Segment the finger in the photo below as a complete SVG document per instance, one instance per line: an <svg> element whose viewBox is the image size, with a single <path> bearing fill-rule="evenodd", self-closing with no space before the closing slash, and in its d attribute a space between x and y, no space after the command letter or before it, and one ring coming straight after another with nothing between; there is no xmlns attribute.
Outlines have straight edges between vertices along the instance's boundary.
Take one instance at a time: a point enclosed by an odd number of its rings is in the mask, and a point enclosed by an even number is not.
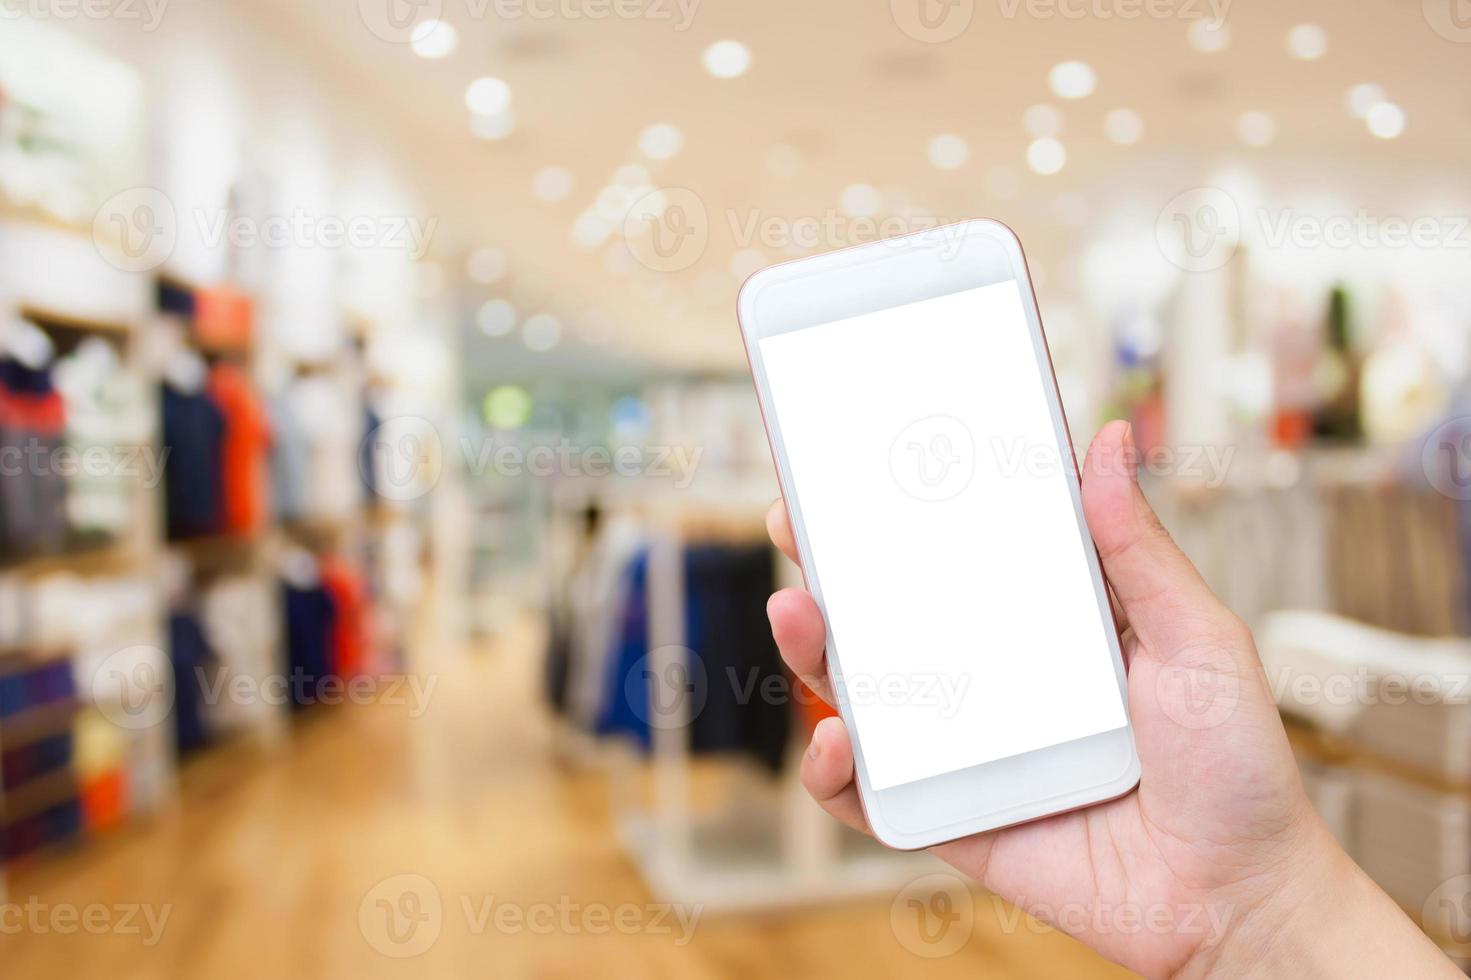
<svg viewBox="0 0 1471 980"><path fill-rule="evenodd" d="M1238 621L1215 597L1187 557L1178 549L1144 497L1135 478L1136 451L1129 424L1117 420L1106 425L1094 439L1085 460L1082 483L1085 516L1113 592L1132 630L1150 651L1162 654L1199 642L1202 634L1211 635L1240 629Z"/></svg>
<svg viewBox="0 0 1471 980"><path fill-rule="evenodd" d="M815 602L809 594L800 589L788 588L775 593L768 601L767 609L774 638L784 660L791 671L817 695L829 704L833 703L831 688L827 675L825 657L825 625Z"/></svg>
<svg viewBox="0 0 1471 980"><path fill-rule="evenodd" d="M801 763L801 781L808 793L832 816L851 827L864 832L869 831L854 778L854 763L851 744L841 718L828 718L821 721L814 730L811 744Z"/></svg>
<svg viewBox="0 0 1471 980"><path fill-rule="evenodd" d="M766 515L766 524L769 535L774 544L793 562L800 564L794 537L783 499L779 498L773 502Z"/></svg>

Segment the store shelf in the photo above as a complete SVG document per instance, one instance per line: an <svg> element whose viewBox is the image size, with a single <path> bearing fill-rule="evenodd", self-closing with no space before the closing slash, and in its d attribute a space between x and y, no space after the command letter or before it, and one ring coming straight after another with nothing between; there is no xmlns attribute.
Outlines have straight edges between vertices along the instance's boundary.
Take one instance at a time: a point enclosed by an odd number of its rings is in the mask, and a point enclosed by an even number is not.
<svg viewBox="0 0 1471 980"><path fill-rule="evenodd" d="M33 556L0 565L0 573L17 573L28 576L35 576L60 572L68 572L81 575L94 575L124 573L136 569L139 563L138 555L131 549L123 545L113 544L69 552Z"/></svg>
<svg viewBox="0 0 1471 980"><path fill-rule="evenodd" d="M137 324L127 319L114 319L90 317L32 305L23 305L19 312L22 317L42 327L69 332L123 339L133 336L137 330Z"/></svg>
<svg viewBox="0 0 1471 980"><path fill-rule="evenodd" d="M71 234L87 236L93 231L88 225L66 219L34 203L22 203L0 198L0 223L14 223L42 227Z"/></svg>
<svg viewBox="0 0 1471 980"><path fill-rule="evenodd" d="M68 729L80 708L79 703L72 699L63 699L25 709L0 721L0 731L3 731L4 743L9 748L27 744L41 738L60 733Z"/></svg>
<svg viewBox="0 0 1471 980"><path fill-rule="evenodd" d="M23 783L17 787L6 788L4 819L5 824L12 825L75 797L78 788L74 772L69 768L63 768Z"/></svg>
<svg viewBox="0 0 1471 980"><path fill-rule="evenodd" d="M1339 737L1317 730L1295 719L1284 717L1284 725L1291 745L1297 757L1318 763L1380 774L1437 792L1471 799L1471 783L1457 781L1435 772L1417 767L1401 760L1391 759Z"/></svg>

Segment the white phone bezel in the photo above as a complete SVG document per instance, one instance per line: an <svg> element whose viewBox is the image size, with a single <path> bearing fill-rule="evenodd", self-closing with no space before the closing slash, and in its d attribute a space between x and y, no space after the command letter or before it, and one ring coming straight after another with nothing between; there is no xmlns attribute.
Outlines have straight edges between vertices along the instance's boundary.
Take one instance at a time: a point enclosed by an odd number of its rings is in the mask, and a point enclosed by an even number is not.
<svg viewBox="0 0 1471 980"><path fill-rule="evenodd" d="M802 562L804 579L826 621L827 612L770 394L760 346L762 338L1000 282L1017 282L1060 447L1072 448L1023 251L1011 229L991 219L974 219L767 267L750 277L739 292L738 317L774 460ZM858 790L871 828L878 839L895 848L916 849L1117 798L1136 787L1141 770L1130 723L1120 729L878 791L872 788L857 735L853 744ZM1113 623L1105 578L1083 516L1080 479L1075 466L1067 469L1070 493L1101 613ZM1127 717L1126 670L1116 630L1108 630L1110 651ZM834 690L842 691L841 654L829 642L827 664ZM846 697L837 706L851 734L856 732Z"/></svg>

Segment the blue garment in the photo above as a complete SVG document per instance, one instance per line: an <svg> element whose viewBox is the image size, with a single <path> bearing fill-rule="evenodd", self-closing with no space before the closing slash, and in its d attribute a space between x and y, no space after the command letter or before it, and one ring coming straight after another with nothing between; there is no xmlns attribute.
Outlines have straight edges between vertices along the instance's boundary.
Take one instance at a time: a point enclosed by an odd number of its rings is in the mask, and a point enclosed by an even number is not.
<svg viewBox="0 0 1471 980"><path fill-rule="evenodd" d="M689 746L693 753L734 752L750 755L773 773L782 766L791 732L792 689L767 625L765 604L774 588L773 556L768 546L711 545L689 548L684 557L686 647L699 662L685 662L686 677L700 688L692 703L698 706L688 726ZM626 598L617 644L605 682L603 707L595 730L601 735L628 735L644 752L650 748L647 597L647 554L641 554L629 565ZM768 683L773 675L782 679L778 686ZM783 696L769 697L773 687Z"/></svg>
<svg viewBox="0 0 1471 980"><path fill-rule="evenodd" d="M186 394L164 384L162 395L162 417L163 445L167 453L164 465L166 507L168 536L173 539L204 536L220 532L223 522L223 441L225 426L224 416L206 393Z"/></svg>
<svg viewBox="0 0 1471 980"><path fill-rule="evenodd" d="M647 552L640 552L632 561L625 573L628 584L614 654L609 661L609 673L605 679L603 706L596 725L597 733L603 735L628 735L646 752L651 743L651 735L648 720L648 684L629 683L630 676L637 670L639 678L643 676L642 667L649 650L647 611Z"/></svg>
<svg viewBox="0 0 1471 980"><path fill-rule="evenodd" d="M175 690L174 715L178 755L184 756L205 746L209 740L204 721L204 693L201 674L209 669L212 659L203 631L197 618L185 613L174 613L169 620L170 657L172 664Z"/></svg>
<svg viewBox="0 0 1471 980"><path fill-rule="evenodd" d="M332 673L331 658L331 639L336 617L336 608L327 591L320 586L302 589L283 583L283 616L289 671L287 679L291 692L293 710L300 710L316 702L319 683Z"/></svg>

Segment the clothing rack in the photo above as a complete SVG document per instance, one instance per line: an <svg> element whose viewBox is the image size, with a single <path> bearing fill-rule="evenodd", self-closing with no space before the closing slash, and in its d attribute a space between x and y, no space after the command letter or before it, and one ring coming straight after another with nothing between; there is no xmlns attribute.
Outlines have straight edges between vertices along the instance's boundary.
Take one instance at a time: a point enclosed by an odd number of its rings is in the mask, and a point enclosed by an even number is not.
<svg viewBox="0 0 1471 980"><path fill-rule="evenodd" d="M892 852L844 827L823 812L801 787L793 764L784 769L775 794L756 786L740 794L739 822L730 813L698 814L693 804L694 780L687 699L665 690L663 698L651 693L651 712L660 712L651 726L648 803L641 802L640 768L625 756L611 770L614 809L621 841L653 893L664 901L697 904L711 911L749 910L816 903L895 890L937 864L932 855ZM649 544L647 596L651 685L680 676L678 660L686 642L684 548L693 542L765 542L764 505L759 509L690 509L658 519ZM753 824L774 828L775 849L734 858L715 854L700 844ZM800 584L800 572L773 550L779 584Z"/></svg>

